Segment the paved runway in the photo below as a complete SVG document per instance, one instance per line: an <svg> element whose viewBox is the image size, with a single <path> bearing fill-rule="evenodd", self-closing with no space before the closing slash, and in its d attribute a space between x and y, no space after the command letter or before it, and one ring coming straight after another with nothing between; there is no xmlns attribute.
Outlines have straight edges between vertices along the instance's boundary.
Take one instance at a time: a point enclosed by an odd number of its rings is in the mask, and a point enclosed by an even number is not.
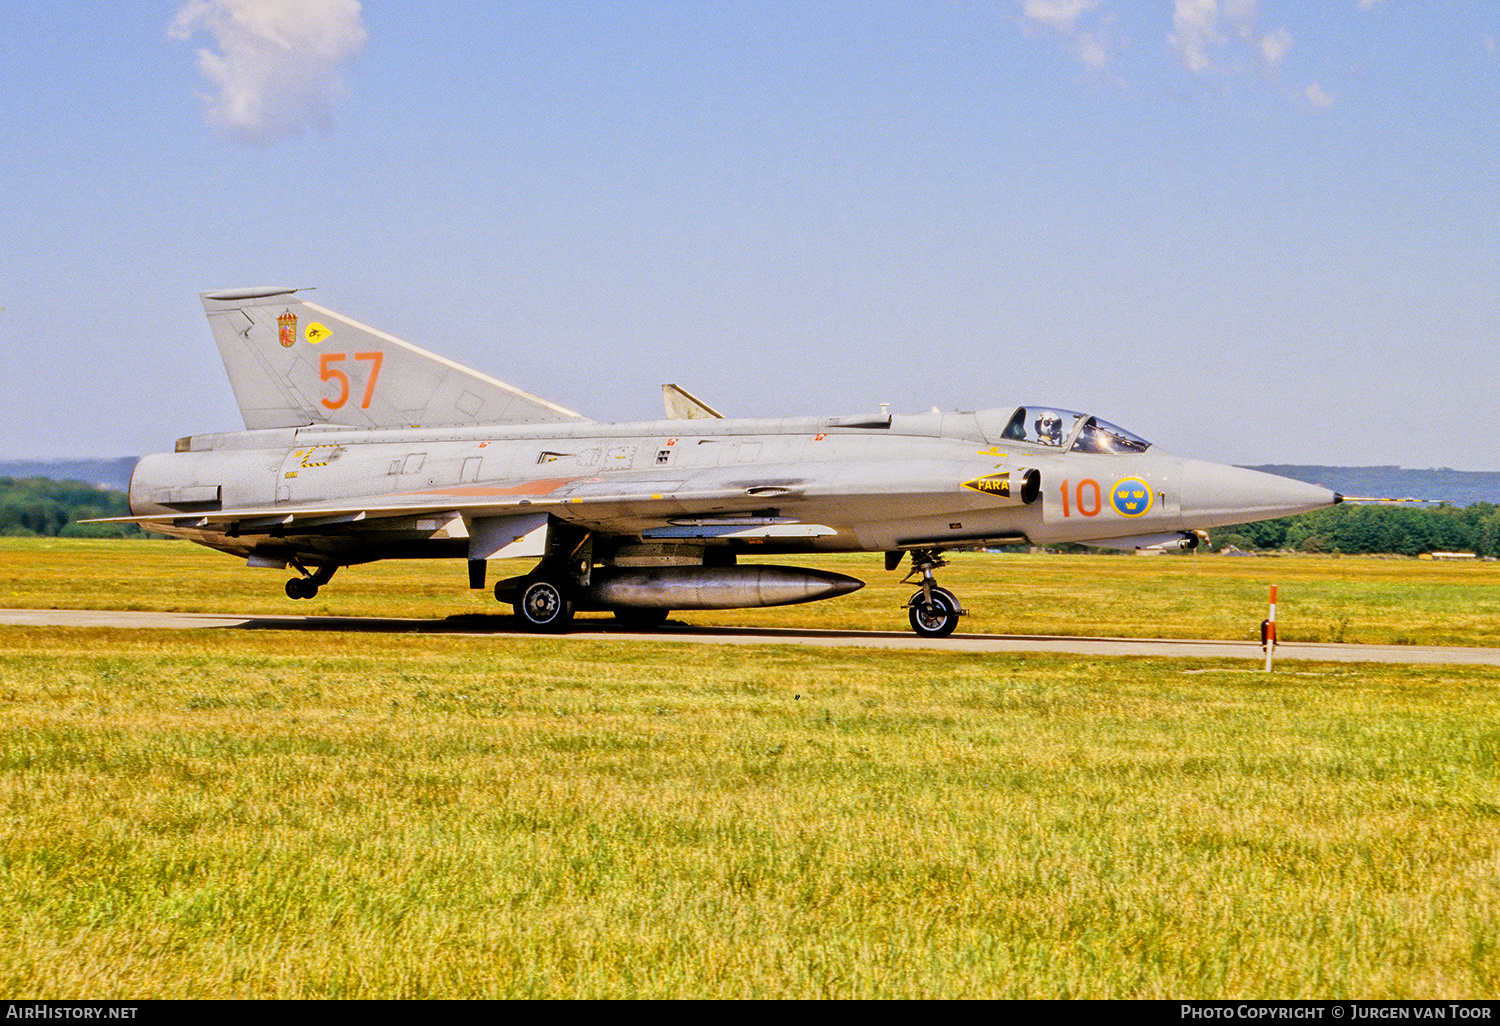
<svg viewBox="0 0 1500 1026"><path fill-rule="evenodd" d="M851 646L896 649L934 649L956 652L997 653L1045 652L1108 656L1230 658L1263 663L1264 657L1258 643L1225 641L956 634L946 639L925 639L908 632L719 627L699 627L671 624L649 634L624 630L609 620L579 620L571 632L554 637L577 640L612 638L661 642L733 644L786 644L825 647ZM457 616L443 619L379 618L250 614L166 613L126 611L0 609L0 625L140 628L151 629L218 629L408 633L509 637L536 637L515 628L509 616ZM1277 647L1276 660L1500 666L1500 648L1370 645L1319 643L1285 643Z"/></svg>

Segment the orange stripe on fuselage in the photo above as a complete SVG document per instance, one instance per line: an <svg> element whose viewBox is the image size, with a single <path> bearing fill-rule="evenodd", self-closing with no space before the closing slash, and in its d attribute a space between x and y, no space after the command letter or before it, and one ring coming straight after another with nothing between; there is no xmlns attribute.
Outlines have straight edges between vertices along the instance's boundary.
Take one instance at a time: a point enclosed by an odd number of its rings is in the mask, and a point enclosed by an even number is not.
<svg viewBox="0 0 1500 1026"><path fill-rule="evenodd" d="M398 494L405 496L427 496L434 495L472 497L480 498L485 497L519 495L546 495L577 479L571 478L543 479L503 488L482 486L446 488L403 493Z"/></svg>

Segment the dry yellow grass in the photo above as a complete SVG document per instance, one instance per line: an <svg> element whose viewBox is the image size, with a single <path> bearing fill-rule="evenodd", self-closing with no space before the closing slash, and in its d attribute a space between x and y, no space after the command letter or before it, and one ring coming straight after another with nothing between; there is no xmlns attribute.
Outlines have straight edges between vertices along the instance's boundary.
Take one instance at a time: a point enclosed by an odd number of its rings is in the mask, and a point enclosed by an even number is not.
<svg viewBox="0 0 1500 1026"><path fill-rule="evenodd" d="M0 641L0 987L26 997L992 996L997 997L1495 997L1500 988L1500 695L1488 674L1467 669L1339 666L1271 677L1188 662L975 656L703 646L688 661L669 648L619 642L262 632L166 632L2 628Z"/></svg>
<svg viewBox="0 0 1500 1026"><path fill-rule="evenodd" d="M1256 639L1272 583L1281 586L1279 620L1283 640L1500 646L1500 563L1438 563L1399 558L1343 557L1228 558L1208 555L1146 558L1124 555L1034 556L957 553L940 578L971 610L961 629L989 633L1231 639ZM315 600L293 602L281 593L286 573L246 569L241 561L187 543L56 539L0 539L0 606L424 617L509 614L486 592L469 592L463 561L387 562L343 569ZM780 557L773 561L825 567L864 579L868 587L847 597L799 606L677 614L689 623L864 630L906 630L904 605L913 587L898 584L904 571L885 572L878 553L813 557ZM533 561L496 561L490 579L528 571Z"/></svg>
<svg viewBox="0 0 1500 1026"><path fill-rule="evenodd" d="M783 646L663 646L615 641L322 632L0 629L0 988L20 997L1500 997L1500 688L1488 669L1306 665L1273 677L1206 661L912 654ZM1259 622L1267 573L1283 585L1283 624L1310 633L1338 614L1346 631L1424 640L1462 633L1495 602L1492 566L1436 567L1410 561L960 557L948 574L982 617L1022 619L996 628L1158 634L1177 624L1211 635ZM5 604L314 611L426 616L494 610L493 601L467 595L453 567L394 564L346 571L313 603L277 598L280 578L188 546L145 543L0 543ZM727 614L728 621L892 627L905 590L884 583L834 603ZM852 556L824 564L880 577Z"/></svg>

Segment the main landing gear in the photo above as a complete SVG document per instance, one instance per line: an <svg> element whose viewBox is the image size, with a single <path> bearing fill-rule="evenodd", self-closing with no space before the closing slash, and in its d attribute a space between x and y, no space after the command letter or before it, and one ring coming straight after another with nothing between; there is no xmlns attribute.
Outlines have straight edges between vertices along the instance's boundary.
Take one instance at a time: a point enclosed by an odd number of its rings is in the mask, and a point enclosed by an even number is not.
<svg viewBox="0 0 1500 1026"><path fill-rule="evenodd" d="M570 596L571 589L563 582L549 575L537 575L523 581L516 595L514 606L516 616L526 628L538 631L556 631L564 629L572 619L575 611L575 604ZM499 584L496 599L500 598Z"/></svg>
<svg viewBox="0 0 1500 1026"><path fill-rule="evenodd" d="M545 564L526 577L509 579L495 584L495 596L498 602L513 604L518 622L524 629L540 632L564 631L572 620L586 589L571 576L564 576ZM668 618L670 610L656 607L615 607L611 610L620 626L628 630L647 631L659 628ZM585 608L596 609L600 607L584 602Z"/></svg>
<svg viewBox="0 0 1500 1026"><path fill-rule="evenodd" d="M955 631L959 617L966 614L953 592L937 586L933 571L947 565L948 561L941 557L939 550L915 549L911 553L911 569L901 583L920 575L921 587L907 603L911 627L919 636L935 638L947 637Z"/></svg>
<svg viewBox="0 0 1500 1026"><path fill-rule="evenodd" d="M292 564L303 576L289 579L285 586L285 593L289 599L310 599L316 596L321 586L329 582L337 569L337 565L327 564L318 567L312 573L302 564L294 561Z"/></svg>
<svg viewBox="0 0 1500 1026"><path fill-rule="evenodd" d="M591 532L562 524L554 519L548 531L547 551L539 565L525 577L497 582L494 591L497 602L512 602L519 623L524 629L541 632L560 632L567 628L589 583L593 561Z"/></svg>

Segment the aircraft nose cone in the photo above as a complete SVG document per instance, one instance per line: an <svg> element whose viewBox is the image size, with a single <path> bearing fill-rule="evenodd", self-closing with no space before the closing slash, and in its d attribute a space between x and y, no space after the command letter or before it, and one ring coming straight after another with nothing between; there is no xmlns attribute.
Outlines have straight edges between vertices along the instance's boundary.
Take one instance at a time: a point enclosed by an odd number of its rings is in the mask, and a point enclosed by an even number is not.
<svg viewBox="0 0 1500 1026"><path fill-rule="evenodd" d="M1342 496L1327 488L1257 471L1230 466L1188 460L1184 461L1181 490L1181 508L1185 527L1214 527L1284 517L1327 507L1342 501Z"/></svg>

